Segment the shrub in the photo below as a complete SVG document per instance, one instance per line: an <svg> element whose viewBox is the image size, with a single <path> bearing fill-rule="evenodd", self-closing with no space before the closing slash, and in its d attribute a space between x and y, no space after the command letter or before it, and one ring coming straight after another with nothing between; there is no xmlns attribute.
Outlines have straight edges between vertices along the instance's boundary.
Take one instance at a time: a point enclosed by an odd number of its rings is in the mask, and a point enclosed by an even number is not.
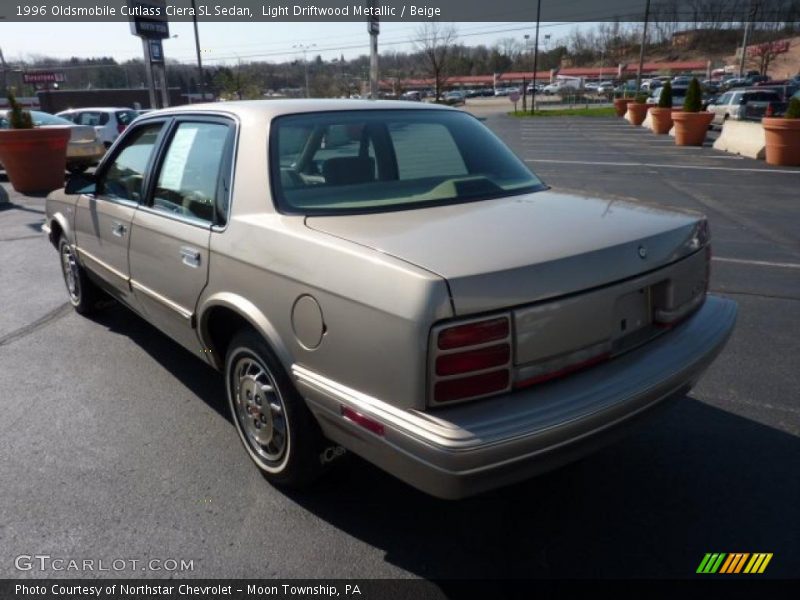
<svg viewBox="0 0 800 600"><path fill-rule="evenodd" d="M702 105L702 96L699 82L698 82L697 78L693 78L689 84L683 107L685 111L695 113L700 112Z"/></svg>
<svg viewBox="0 0 800 600"><path fill-rule="evenodd" d="M792 97L789 103L788 109L785 114L785 118L790 119L800 119L800 98L796 97Z"/></svg>
<svg viewBox="0 0 800 600"><path fill-rule="evenodd" d="M672 108L673 105L672 100L672 90L670 81L666 81L661 91L658 104L658 108Z"/></svg>
<svg viewBox="0 0 800 600"><path fill-rule="evenodd" d="M645 104L647 100L648 96L645 94L637 94L635 97L634 102L637 104Z"/></svg>
<svg viewBox="0 0 800 600"><path fill-rule="evenodd" d="M9 120L11 129L29 129L34 128L30 111L23 109L17 101L13 92L9 92L7 96L10 108Z"/></svg>

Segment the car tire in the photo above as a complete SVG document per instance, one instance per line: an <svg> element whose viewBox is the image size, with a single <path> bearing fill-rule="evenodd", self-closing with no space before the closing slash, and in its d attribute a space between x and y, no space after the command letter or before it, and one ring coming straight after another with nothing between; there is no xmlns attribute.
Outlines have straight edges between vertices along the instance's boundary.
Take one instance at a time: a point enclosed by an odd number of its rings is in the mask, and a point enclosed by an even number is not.
<svg viewBox="0 0 800 600"><path fill-rule="evenodd" d="M102 295L100 289L91 281L83 268L77 261L74 250L70 245L66 237L62 235L59 240L58 247L62 273L68 293L69 302L79 314L86 315L90 314L96 310L98 302Z"/></svg>
<svg viewBox="0 0 800 600"><path fill-rule="evenodd" d="M225 370L226 388L231 416L240 439L250 457L269 482L280 487L297 488L306 487L315 481L323 470L322 457L327 444L318 425L305 402L295 388L277 357L263 338L253 330L245 329L234 336L226 353Z"/></svg>

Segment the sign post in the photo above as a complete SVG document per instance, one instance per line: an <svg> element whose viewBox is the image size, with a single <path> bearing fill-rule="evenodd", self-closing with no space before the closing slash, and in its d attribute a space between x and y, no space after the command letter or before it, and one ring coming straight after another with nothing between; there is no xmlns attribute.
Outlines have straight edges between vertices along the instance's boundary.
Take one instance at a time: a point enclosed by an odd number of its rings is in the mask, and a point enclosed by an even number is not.
<svg viewBox="0 0 800 600"><path fill-rule="evenodd" d="M169 37L169 27L166 18L166 0L127 0L133 16L130 20L131 33L141 38L143 47L146 80L149 92L149 97L151 108L161 108L169 106L169 97L166 78L162 40ZM161 103L158 102L156 87L161 87Z"/></svg>

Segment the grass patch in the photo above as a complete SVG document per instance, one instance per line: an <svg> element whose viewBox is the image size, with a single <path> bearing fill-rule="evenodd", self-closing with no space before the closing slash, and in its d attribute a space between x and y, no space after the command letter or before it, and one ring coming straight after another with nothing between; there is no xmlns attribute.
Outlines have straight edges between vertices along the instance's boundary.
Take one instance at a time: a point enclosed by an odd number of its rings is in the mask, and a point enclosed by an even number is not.
<svg viewBox="0 0 800 600"><path fill-rule="evenodd" d="M615 110L613 106L608 107L583 107L556 109L538 110L533 113L520 111L513 111L508 114L520 118L543 117L563 117L567 116L588 117L606 117L615 116Z"/></svg>

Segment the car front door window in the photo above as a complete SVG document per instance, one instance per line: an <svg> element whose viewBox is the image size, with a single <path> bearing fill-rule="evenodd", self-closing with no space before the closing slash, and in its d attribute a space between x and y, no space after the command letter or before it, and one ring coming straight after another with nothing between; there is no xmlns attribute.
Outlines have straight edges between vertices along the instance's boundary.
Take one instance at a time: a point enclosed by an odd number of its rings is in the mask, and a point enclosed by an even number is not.
<svg viewBox="0 0 800 600"><path fill-rule="evenodd" d="M142 198L144 176L146 168L161 129L161 123L156 123L139 128L128 136L124 146L111 163L100 180L99 192L108 198L140 202Z"/></svg>

